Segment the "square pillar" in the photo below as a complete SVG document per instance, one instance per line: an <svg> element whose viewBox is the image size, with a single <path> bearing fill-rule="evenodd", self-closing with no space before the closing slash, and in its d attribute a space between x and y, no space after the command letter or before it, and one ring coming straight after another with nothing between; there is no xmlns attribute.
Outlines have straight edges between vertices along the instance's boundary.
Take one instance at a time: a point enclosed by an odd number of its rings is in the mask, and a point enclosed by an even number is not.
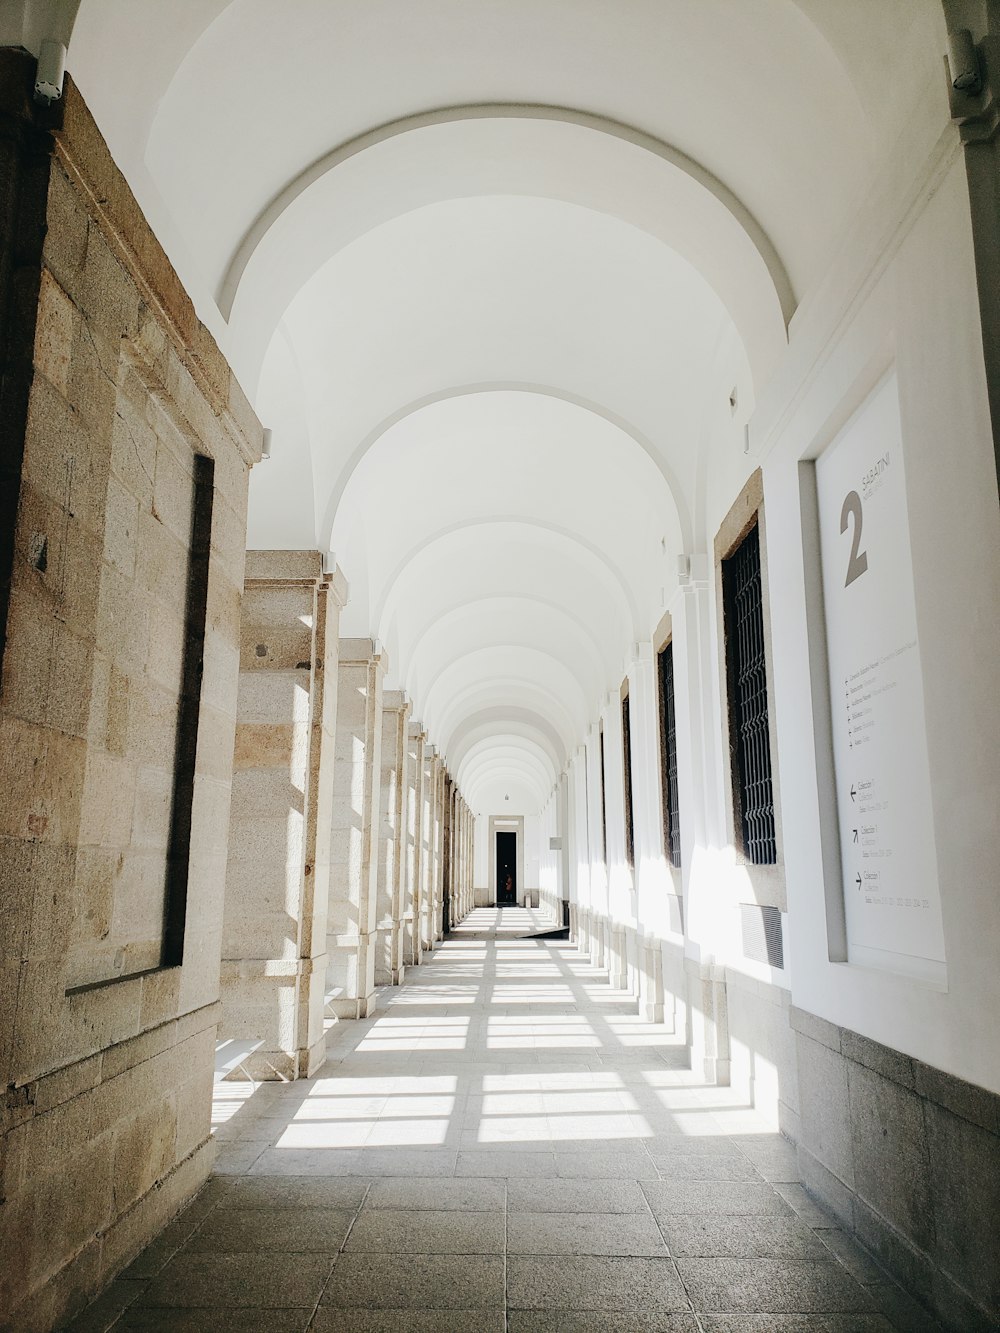
<svg viewBox="0 0 1000 1333"><path fill-rule="evenodd" d="M423 771L420 825L421 829L421 881L419 926L422 951L432 951L435 945L434 922L434 792L436 777L436 752L434 747L425 743L423 751Z"/></svg>
<svg viewBox="0 0 1000 1333"><path fill-rule="evenodd" d="M408 728L406 779L405 789L406 801L405 819L406 831L406 848L403 923L403 961L406 966L420 965L422 957L422 947L420 926L423 856L422 833L422 814L424 783L424 756L425 734L419 725L411 723Z"/></svg>
<svg viewBox="0 0 1000 1333"><path fill-rule="evenodd" d="M240 674L222 949L222 1036L263 1043L240 1067L257 1080L310 1077L326 1058L323 1025L329 861L328 826L319 812L329 806L333 778L339 619L348 588L340 571L324 576L320 553L307 551L249 551L241 624Z"/></svg>
<svg viewBox="0 0 1000 1333"><path fill-rule="evenodd" d="M369 638L340 639L336 736L336 760L330 828L331 862L327 932L327 1014L339 1018L366 1018L374 1009L378 831L380 815L383 682L387 659L381 645Z"/></svg>
<svg viewBox="0 0 1000 1333"><path fill-rule="evenodd" d="M403 980L403 891L405 852L405 803L408 757L408 721L411 705L401 691L388 691L383 696L381 762L381 816L378 827L377 894L377 940L375 960L375 980L377 985L398 984Z"/></svg>

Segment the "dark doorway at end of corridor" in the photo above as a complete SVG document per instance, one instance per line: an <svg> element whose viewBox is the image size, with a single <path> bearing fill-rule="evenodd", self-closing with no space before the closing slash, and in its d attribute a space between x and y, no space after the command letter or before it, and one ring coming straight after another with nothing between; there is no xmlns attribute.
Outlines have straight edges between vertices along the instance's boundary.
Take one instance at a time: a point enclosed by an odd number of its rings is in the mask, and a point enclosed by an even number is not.
<svg viewBox="0 0 1000 1333"><path fill-rule="evenodd" d="M496 831L496 900L498 906L510 906L517 904L517 860L516 831Z"/></svg>

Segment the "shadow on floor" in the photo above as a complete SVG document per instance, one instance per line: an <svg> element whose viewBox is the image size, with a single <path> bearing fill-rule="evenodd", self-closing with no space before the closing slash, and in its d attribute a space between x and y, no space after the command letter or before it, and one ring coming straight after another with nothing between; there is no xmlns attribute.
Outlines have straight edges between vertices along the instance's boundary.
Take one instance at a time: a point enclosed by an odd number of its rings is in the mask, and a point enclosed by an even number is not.
<svg viewBox="0 0 1000 1333"><path fill-rule="evenodd" d="M221 1082L215 1099L216 1174L195 1200L72 1326L76 1333L185 1330L353 1333L605 1331L695 1333L917 1333L934 1327L802 1190L793 1148L730 1089L707 1085L691 1072L683 1041L667 1028L640 1021L634 998L618 990L567 941L545 933L541 914L520 909L477 909L401 987L383 990L375 1018L336 1024L328 1034L329 1061L315 1078L292 1084Z"/></svg>

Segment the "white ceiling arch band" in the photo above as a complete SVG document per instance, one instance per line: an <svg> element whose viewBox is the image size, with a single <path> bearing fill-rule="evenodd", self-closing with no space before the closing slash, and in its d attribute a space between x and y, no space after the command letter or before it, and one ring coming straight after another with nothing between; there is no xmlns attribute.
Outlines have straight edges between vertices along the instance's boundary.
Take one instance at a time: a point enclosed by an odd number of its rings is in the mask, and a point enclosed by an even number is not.
<svg viewBox="0 0 1000 1333"><path fill-rule="evenodd" d="M482 528L501 527L536 529L553 535L584 552L601 565L619 591L621 601L627 609L628 617L637 632L641 621L638 607L630 585L623 572L599 546L558 525L516 515L500 515L453 524L429 534L402 554L390 576L385 580L384 589L373 611L372 624L383 627L393 611L393 598L401 579L418 556L436 543L454 534Z"/></svg>
<svg viewBox="0 0 1000 1333"><path fill-rule="evenodd" d="M583 733L586 723L584 709L577 707L575 716L565 705L560 690L539 683L537 676L516 675L503 672L487 679L481 676L464 687L454 690L450 698L437 709L435 698L429 697L424 711L428 735L433 736L442 753L449 753L451 737L456 735L468 717L487 709L502 708L538 713L548 717L567 752L573 748ZM438 693L448 686L446 682L436 687Z"/></svg>
<svg viewBox="0 0 1000 1333"><path fill-rule="evenodd" d="M263 237L288 208L311 187L345 162L388 140L432 126L480 120L514 119L562 122L619 140L643 150L682 172L712 196L735 220L748 237L768 272L786 329L798 303L791 279L775 246L761 224L731 189L694 159L668 143L625 123L574 108L552 105L497 102L446 107L406 116L370 129L326 153L287 183L251 223L228 263L217 292L217 305L228 323L242 278Z"/></svg>
<svg viewBox="0 0 1000 1333"><path fill-rule="evenodd" d="M502 604L526 604L532 607L543 607L553 619L566 621L584 642L588 660L603 676L604 656L595 633L577 616L555 601L543 597L522 595L515 598L492 596L476 600L466 599L445 609L426 623L424 627L408 646L409 668L403 683L405 690L412 695L412 673L420 656L422 646L458 617L471 609L491 608Z"/></svg>
<svg viewBox="0 0 1000 1333"><path fill-rule="evenodd" d="M563 740L545 718L526 709L497 707L483 710L468 718L453 732L448 745L449 758L458 767L466 756L482 743L499 736L519 736L529 741L548 755L556 774L562 771L568 756Z"/></svg>
<svg viewBox="0 0 1000 1333"><path fill-rule="evenodd" d="M541 776L549 788L559 777L559 769L553 769L545 756L532 744L515 737L507 737L500 733L492 742L481 744L470 751L460 763L449 757L449 763L459 783L473 774L490 768L497 769L505 766L524 765L529 766Z"/></svg>
<svg viewBox="0 0 1000 1333"><path fill-rule="evenodd" d="M452 386L421 397L404 405L382 420L364 437L341 470L317 529L321 543L330 544L339 507L351 478L364 457L388 431L408 418L441 402L490 393L526 393L564 402L603 419L627 436L646 453L664 479L676 512L676 518L684 550L692 549L693 525L684 490L675 473L652 440L619 414L594 401L552 385L528 382L496 381Z"/></svg>

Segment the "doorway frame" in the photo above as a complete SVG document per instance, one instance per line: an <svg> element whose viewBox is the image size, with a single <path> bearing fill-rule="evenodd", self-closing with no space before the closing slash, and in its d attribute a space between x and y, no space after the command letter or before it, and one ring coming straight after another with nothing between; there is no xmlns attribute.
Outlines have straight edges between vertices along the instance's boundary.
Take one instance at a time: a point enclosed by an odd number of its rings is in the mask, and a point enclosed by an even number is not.
<svg viewBox="0 0 1000 1333"><path fill-rule="evenodd" d="M524 816L515 816L491 815L489 819L489 884L490 906L497 907L497 865L496 832L514 832L516 839L517 888L516 899L517 905L523 905L526 888L524 881Z"/></svg>

